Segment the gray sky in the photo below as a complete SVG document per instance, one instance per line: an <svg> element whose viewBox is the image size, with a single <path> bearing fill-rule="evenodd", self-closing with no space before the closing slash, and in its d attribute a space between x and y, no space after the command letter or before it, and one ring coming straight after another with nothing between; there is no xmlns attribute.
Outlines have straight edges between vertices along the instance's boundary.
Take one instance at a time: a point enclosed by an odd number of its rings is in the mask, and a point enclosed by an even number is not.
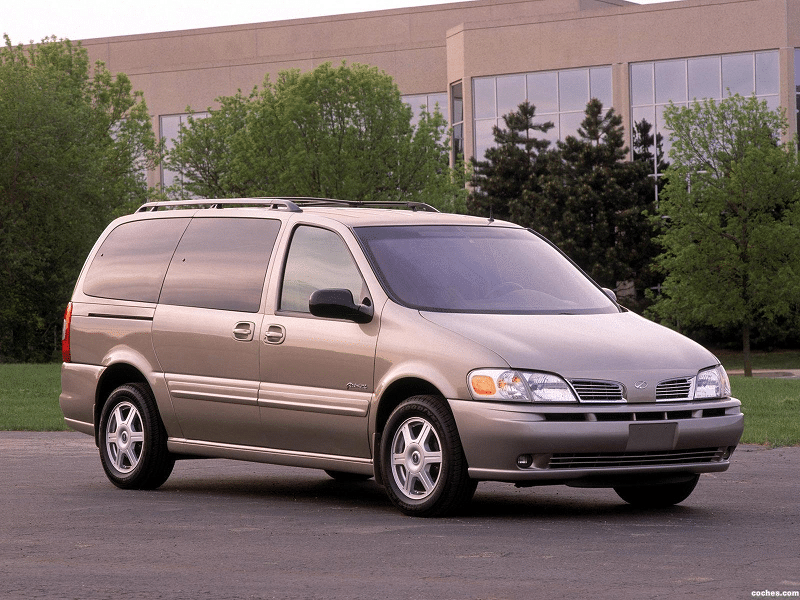
<svg viewBox="0 0 800 600"><path fill-rule="evenodd" d="M8 34L13 44L37 42L48 36L78 40L114 36L253 23L426 5L451 3L459 0L217 0L210 2L190 0L3 0L0 10L0 33ZM641 3L654 0L640 0Z"/></svg>

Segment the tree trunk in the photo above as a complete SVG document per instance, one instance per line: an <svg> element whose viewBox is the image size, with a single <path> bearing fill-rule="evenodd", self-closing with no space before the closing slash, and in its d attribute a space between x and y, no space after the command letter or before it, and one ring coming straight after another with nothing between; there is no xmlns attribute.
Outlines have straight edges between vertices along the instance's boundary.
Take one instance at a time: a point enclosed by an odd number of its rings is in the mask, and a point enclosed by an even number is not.
<svg viewBox="0 0 800 600"><path fill-rule="evenodd" d="M744 373L745 377L752 377L752 362L750 348L750 324L748 323L743 326L742 334L744 367Z"/></svg>

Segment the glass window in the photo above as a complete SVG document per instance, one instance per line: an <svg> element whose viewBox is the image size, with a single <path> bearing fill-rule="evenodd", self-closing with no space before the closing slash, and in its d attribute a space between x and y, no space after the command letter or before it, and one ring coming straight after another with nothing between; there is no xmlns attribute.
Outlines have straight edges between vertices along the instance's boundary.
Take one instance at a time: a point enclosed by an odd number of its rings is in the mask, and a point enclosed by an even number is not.
<svg viewBox="0 0 800 600"><path fill-rule="evenodd" d="M519 107L526 99L526 85L525 76L520 75L499 77L496 79L497 91L497 116L499 117L517 111Z"/></svg>
<svg viewBox="0 0 800 600"><path fill-rule="evenodd" d="M416 126L423 111L432 114L437 111L447 119L446 109L447 97L447 93L435 93L433 94L403 95L402 100L412 109L412 125Z"/></svg>
<svg viewBox="0 0 800 600"><path fill-rule="evenodd" d="M463 87L461 82L451 85L451 102L450 111L453 129L452 138L452 156L451 158L454 162L464 155L463 108Z"/></svg>
<svg viewBox="0 0 800 600"><path fill-rule="evenodd" d="M559 71L559 107L560 111L568 111L577 110L584 111L589 100L588 69Z"/></svg>
<svg viewBox="0 0 800 600"><path fill-rule="evenodd" d="M794 56L794 61L795 87L797 95L796 102L796 116L797 132L800 132L800 49L795 49Z"/></svg>
<svg viewBox="0 0 800 600"><path fill-rule="evenodd" d="M494 140L493 127L497 124L497 120L489 119L487 120L480 120L475 122L474 130L475 140L475 158L478 160L485 160L485 151L494 145Z"/></svg>
<svg viewBox="0 0 800 600"><path fill-rule="evenodd" d="M396 301L411 308L443 312L531 314L592 313L610 313L619 311L604 293L555 248L538 236L524 229L492 227L432 226L356 227L356 232L387 291Z"/></svg>
<svg viewBox="0 0 800 600"><path fill-rule="evenodd" d="M178 139L181 125L188 126L188 114L183 114L179 115L169 115L161 116L159 120L161 138L165 144L165 149L168 151L174 148L175 142ZM161 182L162 188L176 186L182 189L183 181L180 173L161 166ZM201 119L209 116L209 113L194 113L191 118L197 119Z"/></svg>
<svg viewBox="0 0 800 600"><path fill-rule="evenodd" d="M601 100L606 108L612 107L612 75L611 66L579 69L477 78L473 80L475 114L473 124L475 157L481 161L487 148L495 143L490 128L496 124L500 127L505 127L503 116L518 109L519 105L526 100L536 107L535 123L543 124L549 121L555 125L546 134L536 131L529 132L529 135L554 142L568 135L575 135L579 125L585 117L585 109L590 98L595 97ZM495 113L490 114L493 105Z"/></svg>
<svg viewBox="0 0 800 600"><path fill-rule="evenodd" d="M739 54L735 55L728 55L722 56L722 85L724 96L736 94L747 96L754 94L754 63L753 54Z"/></svg>
<svg viewBox="0 0 800 600"><path fill-rule="evenodd" d="M577 111L572 113L562 113L560 116L560 139L564 139L568 136L573 136L578 137L578 129L583 121L586 117L585 112L578 113Z"/></svg>
<svg viewBox="0 0 800 600"><path fill-rule="evenodd" d="M536 114L553 113L558 111L558 72L544 72L542 73L532 73L527 75L527 83L528 101L536 107Z"/></svg>
<svg viewBox="0 0 800 600"><path fill-rule="evenodd" d="M366 295L367 291L360 273L349 250L342 239L333 231L311 226L300 226L294 232L285 266L281 293L280 310L309 313L309 298L318 289L349 289L356 303L360 303Z"/></svg>
<svg viewBox="0 0 800 600"><path fill-rule="evenodd" d="M707 98L721 98L721 86L720 58L719 56L689 59L688 63L688 99L691 100Z"/></svg>
<svg viewBox="0 0 800 600"><path fill-rule="evenodd" d="M94 258L84 281L83 291L88 295L105 298L157 303L167 268L180 238L189 222L190 218L161 218L123 223L109 233Z"/></svg>
<svg viewBox="0 0 800 600"><path fill-rule="evenodd" d="M654 104L654 96L653 63L643 63L641 64L631 64L630 69L631 93L632 104L637 105Z"/></svg>
<svg viewBox="0 0 800 600"><path fill-rule="evenodd" d="M671 100L676 101L681 101L686 100L687 96L686 81L686 60L680 60L678 61L664 61L655 63L655 89L656 103L666 103Z"/></svg>
<svg viewBox="0 0 800 600"><path fill-rule="evenodd" d="M497 108L495 90L495 78L477 78L473 80L474 93L473 96L474 102L473 107L473 111L475 119L497 117Z"/></svg>
<svg viewBox="0 0 800 600"><path fill-rule="evenodd" d="M779 67L778 54L775 52L763 52L755 54L756 82L755 93L758 95L779 94Z"/></svg>
<svg viewBox="0 0 800 600"><path fill-rule="evenodd" d="M246 312L258 312L267 268L274 243L280 229L280 221L268 219L228 218L206 218L198 217L193 219L182 238L169 267L160 299L161 303L183 306Z"/></svg>
<svg viewBox="0 0 800 600"><path fill-rule="evenodd" d="M612 85L612 74L610 66L609 67L595 68L590 69L590 98L596 98L602 102L605 109L610 108L613 102Z"/></svg>

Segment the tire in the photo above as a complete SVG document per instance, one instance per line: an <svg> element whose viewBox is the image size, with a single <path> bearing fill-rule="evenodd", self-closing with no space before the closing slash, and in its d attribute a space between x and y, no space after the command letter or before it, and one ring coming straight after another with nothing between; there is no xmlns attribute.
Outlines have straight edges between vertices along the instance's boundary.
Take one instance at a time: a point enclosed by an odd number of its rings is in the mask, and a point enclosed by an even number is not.
<svg viewBox="0 0 800 600"><path fill-rule="evenodd" d="M120 386L110 394L101 413L99 437L100 455L103 468L110 481L121 489L156 489L167 480L174 466L175 459L167 450L167 435L157 410L155 400L149 388L145 384L133 383Z"/></svg>
<svg viewBox="0 0 800 600"><path fill-rule="evenodd" d="M353 473L326 469L325 473L333 479L342 482L362 482L370 479L374 476L370 475L357 473Z"/></svg>
<svg viewBox="0 0 800 600"><path fill-rule="evenodd" d="M662 508L672 506L685 500L693 491L699 480L699 475L695 475L686 481L674 483L638 485L632 486L621 486L613 488L620 498L633 506L645 508Z"/></svg>
<svg viewBox="0 0 800 600"><path fill-rule="evenodd" d="M443 399L435 396L415 396L404 401L392 412L386 424L381 440L380 459L384 483L390 500L404 513L411 516L429 517L450 515L467 505L476 490L477 482L469 478L466 461L454 419Z"/></svg>

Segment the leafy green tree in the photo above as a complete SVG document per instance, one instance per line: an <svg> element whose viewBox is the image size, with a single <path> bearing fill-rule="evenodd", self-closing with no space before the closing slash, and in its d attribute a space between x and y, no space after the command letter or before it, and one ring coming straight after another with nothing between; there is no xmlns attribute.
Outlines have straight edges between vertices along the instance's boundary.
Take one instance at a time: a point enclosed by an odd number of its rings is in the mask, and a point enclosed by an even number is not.
<svg viewBox="0 0 800 600"><path fill-rule="evenodd" d="M307 73L294 70L281 72L274 83L267 80L247 97L220 98L220 109L209 109L210 117L192 122L190 128L185 128L169 158L171 167L182 173L188 190L197 196L297 196L328 197L352 200L409 200L424 201L446 209L456 209L463 204L465 193L457 175L449 168L449 144L444 117L438 112L423 114L416 127L411 125L411 110L401 99L398 88L390 77L376 68L358 64L334 66L328 62Z"/></svg>
<svg viewBox="0 0 800 600"><path fill-rule="evenodd" d="M178 139L172 149L166 153L165 165L168 169L182 173L184 182L164 191L169 197L187 198L197 197L210 198L233 198L245 196L250 186L248 181L240 182L235 174L235 157L232 144L238 133L244 128L250 101L239 92L235 96L219 98L220 108L209 112L208 116L199 117L189 109L188 125L180 127Z"/></svg>
<svg viewBox="0 0 800 600"><path fill-rule="evenodd" d="M471 214L530 224L534 222L541 192L541 179L548 170L551 156L549 152L550 141L543 138L554 126L553 122L535 123L535 106L525 101L517 110L504 116L505 128L493 127L495 145L486 151L484 160L473 160L473 171L471 179L473 190L468 201L468 209Z"/></svg>
<svg viewBox="0 0 800 600"><path fill-rule="evenodd" d="M612 288L619 282L635 280L640 290L648 267L657 251L652 241L653 232L647 212L653 210L654 198L653 178L649 177L649 165L640 161L628 161L621 118L612 108L605 111L600 100L591 99L586 108L586 116L578 130L578 136L569 136L557 144L561 161L552 163L552 168L543 187L545 200L539 211L539 230L560 247L601 285Z"/></svg>
<svg viewBox="0 0 800 600"><path fill-rule="evenodd" d="M68 41L51 38L31 47L13 46L6 35L4 47L0 48L0 257L0 287L4 291L0 309L0 360L51 360L59 349L63 312L87 252L112 216L147 199L146 170L155 156L156 144L148 112L140 94L132 92L130 80L123 74L112 76L100 62L91 69L86 50Z"/></svg>
<svg viewBox="0 0 800 600"><path fill-rule="evenodd" d="M794 144L780 144L779 137L788 129L784 115L769 110L765 102L736 95L718 102L707 100L682 108L672 105L665 110L666 125L672 132L671 164L660 210L669 223L659 238L664 251L657 261L666 274L663 291L654 307L655 314L685 327L703 325L718 328L737 328L741 333L746 375L751 375L750 340L754 328L797 317L800 306L800 165Z"/></svg>

